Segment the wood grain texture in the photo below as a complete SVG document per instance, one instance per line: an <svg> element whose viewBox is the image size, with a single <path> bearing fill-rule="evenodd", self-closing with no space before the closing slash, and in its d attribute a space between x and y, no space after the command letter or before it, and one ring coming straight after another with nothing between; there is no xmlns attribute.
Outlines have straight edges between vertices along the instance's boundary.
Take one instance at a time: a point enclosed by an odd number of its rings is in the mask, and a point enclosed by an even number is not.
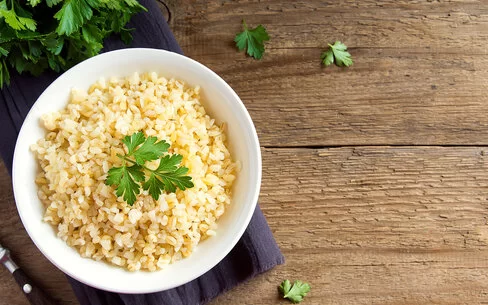
<svg viewBox="0 0 488 305"><path fill-rule="evenodd" d="M279 299L276 287L284 278L305 280L311 283L313 289L303 304L317 305L334 304L488 304L488 123L487 118L488 61L486 43L488 36L488 4L485 0L293 1L238 1L168 0L172 14L171 27L186 54L213 69L233 87L243 100L255 123L263 148L263 179L260 203L276 239L286 258L286 263L218 297L211 305L290 304ZM7 170L0 163L0 242L11 249L14 257L23 268L49 292L64 304L78 304L64 276L43 257L27 236L16 211ZM267 44L264 59L257 61L237 52L232 41L244 17L249 25L265 24L272 38ZM327 43L340 40L348 45L356 63L351 68L321 67L319 58ZM7 272L0 268L0 305L27 305L26 301Z"/></svg>
<svg viewBox="0 0 488 305"><path fill-rule="evenodd" d="M251 113L263 146L391 145L476 144L487 145L488 126L485 115L488 68L486 41L488 37L488 7L484 1L278 1L183 1L174 25L175 34L187 55L205 64L222 76L237 92ZM262 60L256 61L236 51L233 38L241 28L240 21L244 18L249 25L265 24L271 37ZM335 39L346 43L355 60L354 65L347 69L320 66L320 53Z"/></svg>
<svg viewBox="0 0 488 305"><path fill-rule="evenodd" d="M485 154L486 148L396 147L356 147L324 149L263 149L263 182L260 203L276 239L287 260L286 264L218 298L213 304L286 304L277 301L276 285L286 278L309 281L313 289L303 304L478 304L488 301L488 243L487 208L488 168Z"/></svg>

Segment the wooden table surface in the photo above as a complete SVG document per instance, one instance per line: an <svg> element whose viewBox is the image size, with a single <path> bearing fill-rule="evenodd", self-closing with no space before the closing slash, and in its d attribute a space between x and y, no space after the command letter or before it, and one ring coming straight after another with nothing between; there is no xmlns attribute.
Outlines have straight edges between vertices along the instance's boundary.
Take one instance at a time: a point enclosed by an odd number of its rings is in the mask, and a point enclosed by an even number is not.
<svg viewBox="0 0 488 305"><path fill-rule="evenodd" d="M488 0L341 1L166 1L172 12L171 26L186 55L208 66L224 78L239 94L253 118L261 141L263 157L263 179L260 204L278 243L286 258L286 263L218 297L211 305L238 304L288 304L278 299L276 286L285 278L306 280L313 288L302 304L488 304ZM0 174L0 240L11 249L19 264L65 305L77 303L64 276L43 257L25 233L16 211L8 174L3 165ZM250 25L264 24L271 36L263 60L256 61L235 50L233 39L241 27L242 17ZM344 41L354 58L354 65L346 69L320 66L320 53L334 40ZM28 304L5 269L0 271L0 304Z"/></svg>

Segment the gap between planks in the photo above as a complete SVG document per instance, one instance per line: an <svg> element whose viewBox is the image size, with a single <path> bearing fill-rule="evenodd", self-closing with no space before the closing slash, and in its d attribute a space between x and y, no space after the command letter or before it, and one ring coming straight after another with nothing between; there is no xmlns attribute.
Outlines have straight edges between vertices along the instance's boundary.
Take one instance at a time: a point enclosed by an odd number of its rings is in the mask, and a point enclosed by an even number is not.
<svg viewBox="0 0 488 305"><path fill-rule="evenodd" d="M430 145L426 144L356 144L334 145L273 145L261 145L261 148L266 149L320 149L343 148L349 148L372 147L410 147L421 148L428 147L432 148L436 147L443 148L456 148L471 147L475 148L477 147L482 148L488 146L488 143L484 144L447 144L443 145L435 144Z"/></svg>

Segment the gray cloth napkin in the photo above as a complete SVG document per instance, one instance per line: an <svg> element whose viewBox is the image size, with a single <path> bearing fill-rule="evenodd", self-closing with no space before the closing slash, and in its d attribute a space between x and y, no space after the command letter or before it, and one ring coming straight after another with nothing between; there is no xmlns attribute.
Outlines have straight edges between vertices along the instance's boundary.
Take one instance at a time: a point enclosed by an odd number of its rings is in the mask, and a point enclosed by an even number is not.
<svg viewBox="0 0 488 305"><path fill-rule="evenodd" d="M248 227L240 240L231 252L215 267L200 277L186 284L170 290L147 294L121 294L104 291L88 286L69 277L68 278L81 305L193 305L205 303L242 282L268 270L279 264L284 264L284 258L275 241L264 216L258 206L255 211ZM39 77L12 73L10 86L3 88L0 92L0 153L10 173L13 153L16 139L22 123L30 108L42 92L58 75L51 72L47 72ZM134 39L130 46L126 46L116 37L112 37L106 40L104 51L130 47L143 47L169 50L181 54L181 50L154 0L142 0L141 2L149 11L135 15L128 26L136 29L133 33Z"/></svg>

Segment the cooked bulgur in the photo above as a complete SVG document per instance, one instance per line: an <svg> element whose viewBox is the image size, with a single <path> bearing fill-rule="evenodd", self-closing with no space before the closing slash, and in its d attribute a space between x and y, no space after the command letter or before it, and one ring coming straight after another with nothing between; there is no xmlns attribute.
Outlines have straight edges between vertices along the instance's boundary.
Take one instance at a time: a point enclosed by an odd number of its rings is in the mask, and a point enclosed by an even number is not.
<svg viewBox="0 0 488 305"><path fill-rule="evenodd" d="M40 167L36 182L39 188L38 195L46 209L43 219L54 226L59 237L78 250L82 256L106 261L133 271L142 269L153 271L182 258L189 256L200 241L216 234L217 221L231 201L231 188L237 169L225 144L224 125L219 126L208 116L199 100L199 87L190 88L180 81L161 77L154 73L140 75L136 73L126 78L101 79L90 87L88 91L73 90L68 105L61 111L43 115L41 120L48 133L31 147L37 157ZM184 191L178 190L174 193L164 194L156 201L144 190L134 205L130 206L115 194L115 189L104 184L108 170L112 167L121 165L117 154L125 154L122 137L141 130L148 136L154 136L171 144L169 153L177 153L183 156L182 165L189 168L189 173L195 186Z"/></svg>

